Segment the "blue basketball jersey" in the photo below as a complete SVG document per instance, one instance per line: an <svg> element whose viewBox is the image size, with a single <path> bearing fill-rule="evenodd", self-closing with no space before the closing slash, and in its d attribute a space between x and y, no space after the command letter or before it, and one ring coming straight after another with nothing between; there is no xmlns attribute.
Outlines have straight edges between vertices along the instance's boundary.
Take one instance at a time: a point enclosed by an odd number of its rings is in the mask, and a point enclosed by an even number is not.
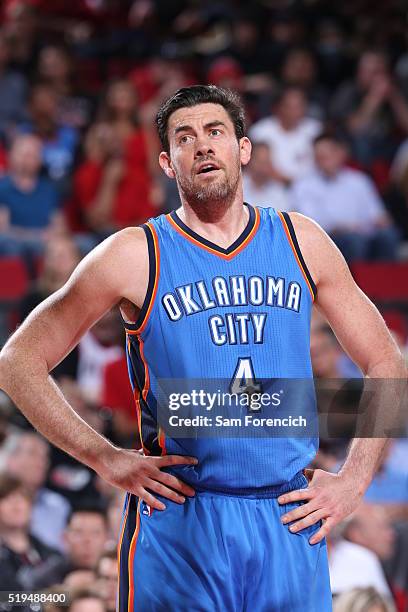
<svg viewBox="0 0 408 612"><path fill-rule="evenodd" d="M315 417L315 402L310 355L310 317L316 289L301 253L289 215L267 208L255 208L247 204L250 218L241 236L226 250L198 235L185 225L175 212L152 219L143 226L148 242L150 273L147 294L136 324L126 323L128 367L137 407L142 446L146 454L160 455L165 453L198 457L198 465L178 467L170 470L195 488L235 493L256 491L289 483L314 458L318 443L317 434L293 435L270 435L260 426L260 435L240 435L227 435L221 426L218 435L175 437L167 436L158 419L158 401L162 381L186 381L186 390L190 381L220 381L221 390L242 389L242 379L249 379L256 390L260 388L259 381L266 382L266 388L283 394L283 380L293 380L292 388L285 387L289 395L279 405L280 416L302 412ZM309 387L304 387L304 381L309 381Z"/></svg>

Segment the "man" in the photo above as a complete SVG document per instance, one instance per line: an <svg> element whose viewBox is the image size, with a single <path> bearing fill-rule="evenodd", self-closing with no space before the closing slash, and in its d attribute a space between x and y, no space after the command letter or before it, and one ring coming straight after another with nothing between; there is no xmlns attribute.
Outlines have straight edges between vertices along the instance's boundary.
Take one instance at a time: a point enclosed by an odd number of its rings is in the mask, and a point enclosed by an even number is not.
<svg viewBox="0 0 408 612"><path fill-rule="evenodd" d="M69 516L64 534L65 557L54 560L33 575L33 587L38 588L48 587L58 583L62 583L69 574L77 570L95 571L100 556L106 544L108 535L107 518L103 509L96 504L85 503L81 506L73 510Z"/></svg>
<svg viewBox="0 0 408 612"><path fill-rule="evenodd" d="M108 548L101 556L98 562L97 569L97 574L99 591L105 603L106 607L109 612L115 612L116 608L118 574L117 551L114 549Z"/></svg>
<svg viewBox="0 0 408 612"><path fill-rule="evenodd" d="M182 206L177 212L156 218L142 228L128 228L107 239L81 262L67 285L35 310L4 347L1 358L0 384L42 433L93 468L109 482L128 490L120 541L120 610L257 610L324 611L332 609L324 538L333 526L356 508L371 478L384 445L384 439L356 439L339 474L315 470L309 484L302 471L316 453L317 437L213 437L195 436L171 438L157 422L158 381L173 379L227 380L238 390L258 380L312 378L309 350L309 327L313 298L334 329L340 341L364 373L372 377L404 377L406 367L377 310L357 288L338 250L319 227L307 218L243 205L241 167L250 160L251 144L245 134L243 108L233 93L213 86L196 86L179 90L159 110L157 122L163 150L158 161L168 177L177 180ZM101 315L118 302L126 324L130 372L137 402L143 454L115 447L76 416L47 373Z"/></svg>
<svg viewBox="0 0 408 612"><path fill-rule="evenodd" d="M70 509L69 503L59 494L45 487L45 483L49 466L49 445L42 437L35 432L28 431L9 437L5 450L5 469L7 473L21 480L27 490L31 494L33 505L31 519L31 533L48 546L62 551L62 535Z"/></svg>
<svg viewBox="0 0 408 612"><path fill-rule="evenodd" d="M256 206L272 206L277 209L282 210L288 210L289 204L287 190L282 184L272 178L273 172L270 156L271 153L268 144L261 142L257 142L252 146L251 160L243 176L243 186L244 200Z"/></svg>
<svg viewBox="0 0 408 612"><path fill-rule="evenodd" d="M313 140L321 131L321 123L317 120L306 116L307 106L307 100L303 89L293 86L288 86L281 91L274 109L274 116L267 117L260 120L251 127L249 135L253 142L266 142L270 148L270 153L273 173L270 177L286 186L290 185L294 181L310 173L313 169Z"/></svg>
<svg viewBox="0 0 408 612"><path fill-rule="evenodd" d="M47 179L40 176L42 143L36 136L28 135L21 135L16 137L11 148L9 170L0 180L0 254L34 256L40 254L44 247L44 240L53 232L61 231L65 225L59 208L59 197L52 183Z"/></svg>
<svg viewBox="0 0 408 612"><path fill-rule="evenodd" d="M363 172L346 167L347 149L341 140L329 134L322 134L315 139L314 148L316 171L293 184L292 193L292 209L309 216L320 224L324 230L328 232L349 262L358 259L379 259L392 260L396 258L398 245L398 234L390 222L381 200L372 181Z"/></svg>

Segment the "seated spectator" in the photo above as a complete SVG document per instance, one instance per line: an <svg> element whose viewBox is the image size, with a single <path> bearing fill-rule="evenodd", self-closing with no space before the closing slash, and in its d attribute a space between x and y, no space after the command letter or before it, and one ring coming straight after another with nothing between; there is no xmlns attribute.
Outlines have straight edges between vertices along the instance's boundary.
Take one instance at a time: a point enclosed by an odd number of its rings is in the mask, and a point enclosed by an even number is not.
<svg viewBox="0 0 408 612"><path fill-rule="evenodd" d="M153 205L153 185L150 171L152 167L149 155L147 134L140 126L137 119L137 103L132 85L127 81L118 81L111 84L108 89L104 107L101 113L102 122L91 127L85 142L85 159L78 169L74 179L74 198L87 228L101 235L106 235L128 225L136 225L143 222L149 217L158 213Z"/></svg>
<svg viewBox="0 0 408 612"><path fill-rule="evenodd" d="M58 189L61 195L67 196L68 190L68 182L73 166L79 134L75 128L59 122L59 96L52 85L42 82L34 85L30 92L29 108L30 120L20 125L20 132L36 135L42 141L42 163L49 177Z"/></svg>
<svg viewBox="0 0 408 612"><path fill-rule="evenodd" d="M0 226L1 231L0 240L0 255L17 255L29 258L41 254L44 248L45 241L50 234L62 231L64 227L63 218L58 208L59 202L58 194L50 181L40 176L41 160L41 142L36 136L17 136L12 146L9 158L9 169L7 174L0 178Z"/></svg>
<svg viewBox="0 0 408 612"><path fill-rule="evenodd" d="M117 359L106 364L103 375L101 404L110 411L112 420L112 432L113 436L109 436L117 445L135 448L135 441L137 438L138 430L137 415L134 397L129 380L126 355L123 350L122 356Z"/></svg>
<svg viewBox="0 0 408 612"><path fill-rule="evenodd" d="M108 535L106 514L100 505L90 504L84 504L80 507L74 509L69 516L64 534L65 554L63 558L55 559L33 575L33 588L46 588L56 583L62 583L68 574L77 570L95 571L100 557L106 544Z"/></svg>
<svg viewBox="0 0 408 612"><path fill-rule="evenodd" d="M69 607L66 612L106 612L106 608L102 598L96 591L91 588L89 589L82 589L78 591L74 592L71 598Z"/></svg>
<svg viewBox="0 0 408 612"><path fill-rule="evenodd" d="M378 156L390 160L395 148L394 134L399 129L406 133L408 129L408 104L393 77L386 54L379 49L365 51L360 56L355 78L342 84L332 100L332 115L335 120L342 123L351 137L353 158L365 165L370 165Z"/></svg>
<svg viewBox="0 0 408 612"><path fill-rule="evenodd" d="M43 47L39 54L37 68L37 79L48 83L52 86L59 96L58 112L58 120L60 124L72 127L78 129L82 129L89 124L92 109L90 100L85 96L80 94L75 87L75 74L73 61L68 49L62 45L50 44Z"/></svg>
<svg viewBox="0 0 408 612"><path fill-rule="evenodd" d="M82 338L79 344L78 385L85 399L91 403L100 405L102 397L103 381L104 368L110 363L119 359L122 355L123 349L121 348L123 331L120 317L118 313L117 309L112 309L103 316Z"/></svg>
<svg viewBox="0 0 408 612"><path fill-rule="evenodd" d="M356 588L345 592L334 600L333 612L396 612L396 608L389 598L385 598L375 589L371 587L365 588Z"/></svg>
<svg viewBox="0 0 408 612"><path fill-rule="evenodd" d="M328 134L322 134L315 141L314 148L316 171L294 184L292 191L292 203L293 209L314 219L327 231L349 262L360 259L394 260L397 256L398 242L398 233L390 222L382 202L372 182L364 173L346 167L347 150L342 141Z"/></svg>
<svg viewBox="0 0 408 612"><path fill-rule="evenodd" d="M380 508L367 504L361 504L357 510L341 525L342 537L334 542L329 553L330 580L333 594L339 594L356 587L373 587L386 598L391 599L391 593L380 562L392 557L395 540L395 533L389 521Z"/></svg>
<svg viewBox="0 0 408 612"><path fill-rule="evenodd" d="M289 51L283 62L281 69L281 79L286 86L292 86L301 88L307 96L309 103L307 115L314 118L321 120L325 118L328 97L327 93L324 89L317 81L318 74L316 60L313 54L308 48L302 47L295 47Z"/></svg>
<svg viewBox="0 0 408 612"><path fill-rule="evenodd" d="M243 184L244 200L249 203L256 206L272 206L277 209L287 211L289 203L286 189L280 182L273 179L273 170L270 155L270 150L268 144L261 142L254 142L252 150L251 159L243 175Z"/></svg>
<svg viewBox="0 0 408 612"><path fill-rule="evenodd" d="M12 128L23 120L24 116L25 103L27 86L25 78L21 74L9 68L10 58L10 46L4 31L0 31L0 134L3 138L7 138L11 134Z"/></svg>
<svg viewBox="0 0 408 612"><path fill-rule="evenodd" d="M306 117L307 99L302 89L292 86L284 89L281 93L274 107L274 115L260 120L249 129L249 137L254 142L266 142L270 148L271 160L273 171L272 178L287 186L296 180L310 173L314 167L313 152L313 141L322 129L321 124L318 120Z"/></svg>
<svg viewBox="0 0 408 612"><path fill-rule="evenodd" d="M6 446L5 468L7 472L20 480L32 496L31 533L50 547L61 550L63 549L62 535L70 509L69 503L60 495L46 488L45 484L49 463L49 446L45 439L35 432L26 432L10 436Z"/></svg>
<svg viewBox="0 0 408 612"><path fill-rule="evenodd" d="M103 553L98 561L97 570L98 591L103 599L104 600L107 612L115 612L116 608L117 585L118 581L118 569L117 552L116 548L110 548Z"/></svg>
<svg viewBox="0 0 408 612"><path fill-rule="evenodd" d="M44 544L30 533L30 525L32 506L31 495L24 486L21 481L9 475L2 473L0 477L0 590L23 590L32 588L32 572L44 568L47 562L61 562L62 557L55 551Z"/></svg>

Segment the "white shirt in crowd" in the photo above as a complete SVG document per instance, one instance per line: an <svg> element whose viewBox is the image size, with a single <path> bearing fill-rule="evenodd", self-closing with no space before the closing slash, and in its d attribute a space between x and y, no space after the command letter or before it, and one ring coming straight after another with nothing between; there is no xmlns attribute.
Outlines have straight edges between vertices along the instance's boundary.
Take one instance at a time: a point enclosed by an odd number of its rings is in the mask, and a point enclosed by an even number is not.
<svg viewBox="0 0 408 612"><path fill-rule="evenodd" d="M281 124L275 117L269 117L260 120L253 125L249 131L249 138L254 142L265 142L270 147L273 166L281 173L290 179L295 180L309 174L314 167L313 142L315 138L322 130L322 124L318 120L310 118L303 119L295 129L288 131L282 128Z"/></svg>
<svg viewBox="0 0 408 612"><path fill-rule="evenodd" d="M249 173L243 173L243 191L244 201L254 206L272 207L276 209L285 211L289 210L289 202L287 190L285 187L276 181L271 180L260 187L254 183Z"/></svg>
<svg viewBox="0 0 408 612"><path fill-rule="evenodd" d="M336 543L330 551L329 558L330 581L333 594L339 594L354 588L360 588L373 587L385 597L391 597L391 593L385 578L384 573L379 560L373 552L360 545L345 540L341 540Z"/></svg>
<svg viewBox="0 0 408 612"><path fill-rule="evenodd" d="M335 177L331 178L315 171L309 176L294 183L291 190L291 205L292 209L312 218L321 225L323 229L329 233L336 229L355 231L362 234L368 234L372 233L375 223L384 216L385 210L382 202L371 179L362 172L344 167Z"/></svg>
<svg viewBox="0 0 408 612"><path fill-rule="evenodd" d="M122 348L118 346L103 347L97 340L90 330L83 337L79 344L78 380L78 384L89 400L98 402L101 394L104 370L107 364L118 359L122 356Z"/></svg>

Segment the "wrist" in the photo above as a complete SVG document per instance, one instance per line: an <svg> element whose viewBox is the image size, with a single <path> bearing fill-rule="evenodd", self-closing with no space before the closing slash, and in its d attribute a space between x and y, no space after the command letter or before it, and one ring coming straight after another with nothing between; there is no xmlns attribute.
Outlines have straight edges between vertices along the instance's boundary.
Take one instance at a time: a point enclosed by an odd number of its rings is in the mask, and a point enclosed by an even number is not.
<svg viewBox="0 0 408 612"><path fill-rule="evenodd" d="M116 447L109 441L101 437L102 443L92 450L87 452L87 456L84 460L93 470L104 478L110 472L120 449Z"/></svg>
<svg viewBox="0 0 408 612"><path fill-rule="evenodd" d="M350 483L360 497L363 497L371 481L371 476L364 475L358 474L354 468L350 470L347 466L343 466L338 472L338 476L345 482Z"/></svg>

